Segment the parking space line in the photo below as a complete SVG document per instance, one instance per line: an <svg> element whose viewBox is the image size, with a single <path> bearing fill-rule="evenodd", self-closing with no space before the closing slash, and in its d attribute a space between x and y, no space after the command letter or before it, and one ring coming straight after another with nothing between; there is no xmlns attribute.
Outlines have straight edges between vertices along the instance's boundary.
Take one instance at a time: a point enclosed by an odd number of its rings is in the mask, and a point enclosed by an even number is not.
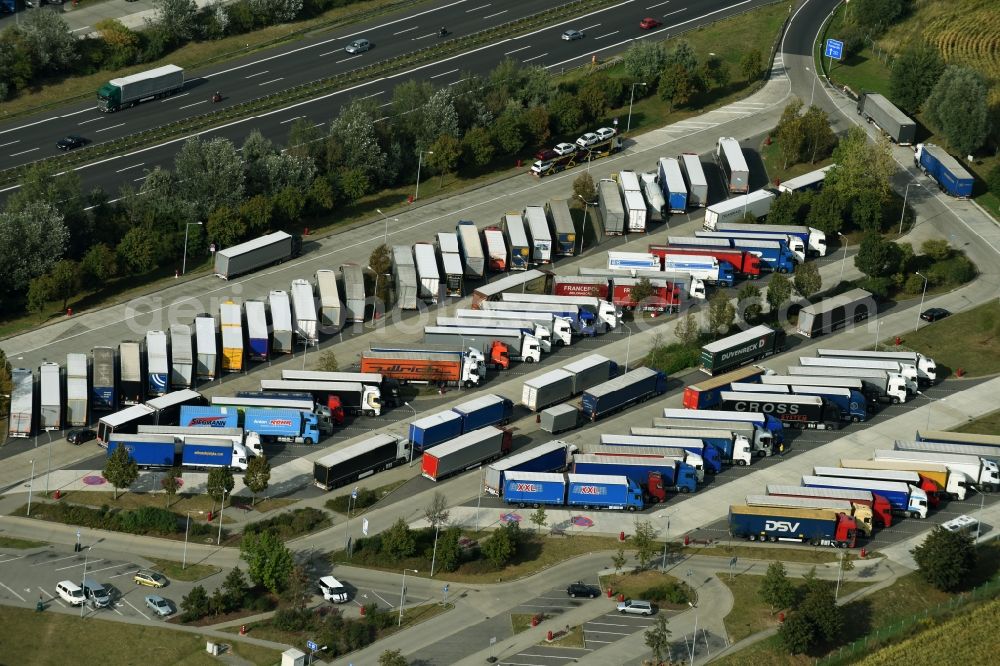
<svg viewBox="0 0 1000 666"><path fill-rule="evenodd" d="M636 632L618 632L599 630L590 630L585 628L584 631L587 632L599 634L606 634L624 636L629 636Z"/></svg>
<svg viewBox="0 0 1000 666"><path fill-rule="evenodd" d="M0 564L6 564L4 563L15 561L23 558L27 556L25 555L20 555L22 556L12 557L8 559L0 560Z"/></svg>
<svg viewBox="0 0 1000 666"><path fill-rule="evenodd" d="M535 604L521 604L517 607L528 608L563 608L555 604L541 604L543 605Z"/></svg>
<svg viewBox="0 0 1000 666"><path fill-rule="evenodd" d="M140 569L136 569L136 570L113 575L114 576L109 576L109 578L113 578L125 575L133 575L142 570Z"/></svg>
<svg viewBox="0 0 1000 666"><path fill-rule="evenodd" d="M592 621L585 624L591 625L592 624L602 626L610 626L627 627L632 625L625 624L605 623Z"/></svg>
<svg viewBox="0 0 1000 666"><path fill-rule="evenodd" d="M122 600L140 614L147 620L150 620L151 618L145 614L145 613L130 602L126 599L123 598Z"/></svg>
<svg viewBox="0 0 1000 666"><path fill-rule="evenodd" d="M41 594L47 595L49 597L49 601L54 601L65 608L68 608L62 601L50 593L46 590L42 588L37 588Z"/></svg>
<svg viewBox="0 0 1000 666"><path fill-rule="evenodd" d="M578 657L552 655L532 654L522 653L518 656L527 657L550 658L569 660L573 660L575 661Z"/></svg>
<svg viewBox="0 0 1000 666"><path fill-rule="evenodd" d="M371 589L372 594L375 596L384 603L391 608L393 607L393 604L389 602L384 598L380 595L373 589L372 591Z"/></svg>
<svg viewBox="0 0 1000 666"><path fill-rule="evenodd" d="M67 559L73 558L78 556L74 554L53 560L48 560L32 564L32 566L40 566L53 563Z"/></svg>
<svg viewBox="0 0 1000 666"><path fill-rule="evenodd" d="M69 565L59 568L55 569L55 571L60 571L78 567L83 566L87 563L76 563L78 564ZM93 563L97 563L105 560L101 559L90 562Z"/></svg>
<svg viewBox="0 0 1000 666"><path fill-rule="evenodd" d="M606 641L587 638L585 636L585 643L594 643L607 644L611 644L618 641Z"/></svg>
<svg viewBox="0 0 1000 666"><path fill-rule="evenodd" d="M27 600L11 588L1 582L0 581L0 586L2 586L17 597L23 602Z"/></svg>
<svg viewBox="0 0 1000 666"><path fill-rule="evenodd" d="M88 574L101 572L103 571L117 568L121 566L120 564L115 564L104 568L91 570L88 567Z"/></svg>

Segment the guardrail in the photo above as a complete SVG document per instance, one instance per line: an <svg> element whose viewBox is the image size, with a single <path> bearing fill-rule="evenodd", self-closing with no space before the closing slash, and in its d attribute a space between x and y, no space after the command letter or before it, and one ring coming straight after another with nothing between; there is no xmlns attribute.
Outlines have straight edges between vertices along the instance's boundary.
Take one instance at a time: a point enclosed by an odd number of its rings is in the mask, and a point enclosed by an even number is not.
<svg viewBox="0 0 1000 666"><path fill-rule="evenodd" d="M0 185L17 183L31 169L41 165L50 166L55 172L64 171L89 162L145 147L155 143L181 138L261 113L304 101L316 96L380 78L404 69L427 64L460 54L474 48L538 28L581 12L614 4L621 0L575 0L565 4L465 36L452 39L405 54L359 67L344 73L306 83L214 111L170 123L111 141L90 145L67 154L50 157L0 171Z"/></svg>

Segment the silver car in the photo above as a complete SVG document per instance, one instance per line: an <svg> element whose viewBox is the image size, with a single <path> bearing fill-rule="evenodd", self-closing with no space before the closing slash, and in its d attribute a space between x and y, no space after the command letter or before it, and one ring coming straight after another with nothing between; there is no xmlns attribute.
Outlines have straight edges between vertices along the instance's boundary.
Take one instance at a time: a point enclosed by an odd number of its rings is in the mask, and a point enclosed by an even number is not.
<svg viewBox="0 0 1000 666"><path fill-rule="evenodd" d="M652 603L647 601L626 599L626 600L617 604L617 609L619 613L626 614L634 614L646 616L651 616L654 612L654 608Z"/></svg>
<svg viewBox="0 0 1000 666"><path fill-rule="evenodd" d="M372 46L371 42L366 39L356 39L345 48L345 52L352 54L367 52Z"/></svg>
<svg viewBox="0 0 1000 666"><path fill-rule="evenodd" d="M562 40L568 41L572 41L585 38L585 33L581 31L572 29L566 31L561 35Z"/></svg>

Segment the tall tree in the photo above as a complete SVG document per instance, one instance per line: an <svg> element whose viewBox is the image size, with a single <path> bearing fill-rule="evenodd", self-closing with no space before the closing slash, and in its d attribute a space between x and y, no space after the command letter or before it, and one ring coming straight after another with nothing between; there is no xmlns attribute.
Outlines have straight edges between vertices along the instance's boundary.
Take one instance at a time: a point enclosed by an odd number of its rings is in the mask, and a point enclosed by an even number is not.
<svg viewBox="0 0 1000 666"><path fill-rule="evenodd" d="M786 571L782 562L774 561L769 566L759 588L759 597L770 607L772 614L777 609L790 607L795 600L796 594L795 588L787 577Z"/></svg>
<svg viewBox="0 0 1000 666"><path fill-rule="evenodd" d="M378 659L378 666L408 666L409 662L405 657L400 650L385 650L380 655Z"/></svg>
<svg viewBox="0 0 1000 666"><path fill-rule="evenodd" d="M215 468L210 471L207 480L207 494L216 501L220 502L224 502L226 496L230 495L235 485L235 480L231 470L227 468Z"/></svg>
<svg viewBox="0 0 1000 666"><path fill-rule="evenodd" d="M825 156L831 151L836 144L836 137L831 126L828 114L817 106L810 106L801 119L804 137L802 157L813 163Z"/></svg>
<svg viewBox="0 0 1000 666"><path fill-rule="evenodd" d="M384 176L388 160L388 156L379 142L375 121L379 116L373 102L369 100L354 100L348 105L342 108L338 116L330 123L327 141L327 169L332 172L355 171L364 176L367 184L365 189L381 181Z"/></svg>
<svg viewBox="0 0 1000 666"><path fill-rule="evenodd" d="M35 71L53 73L69 70L77 66L79 40L71 31L68 24L59 13L42 11L24 12L14 29L20 38L20 46L30 57Z"/></svg>
<svg viewBox="0 0 1000 666"><path fill-rule="evenodd" d="M276 594L284 589L294 569L294 560L291 553L274 530L264 530L259 532L244 533L240 546L241 556L248 564L248 573L252 581Z"/></svg>
<svg viewBox="0 0 1000 666"><path fill-rule="evenodd" d="M645 82L651 85L658 77L665 67L667 60L667 52L661 43L649 40L632 41L629 47L622 56L622 63L628 75L636 81Z"/></svg>
<svg viewBox="0 0 1000 666"><path fill-rule="evenodd" d="M185 198L193 204L197 219L205 219L209 213L222 206L236 210L244 198L246 176L242 156L228 139L218 137L205 141L193 136L184 143L175 158L175 170L179 188Z"/></svg>
<svg viewBox="0 0 1000 666"><path fill-rule="evenodd" d="M827 581L817 579L806 582L806 593L797 610L808 618L815 627L817 634L822 635L826 641L831 642L835 640L842 631L844 621L841 611L837 604L832 584Z"/></svg>
<svg viewBox="0 0 1000 666"><path fill-rule="evenodd" d="M836 166L829 171L825 179L824 190L832 189L845 201L851 201L867 191L877 194L882 201L886 201L891 191L891 178L896 170L896 164L891 153L891 145L886 137L880 135L874 143L869 143L867 135L861 127L851 127L841 140L833 153Z"/></svg>
<svg viewBox="0 0 1000 666"><path fill-rule="evenodd" d="M44 202L27 203L20 211L0 213L0 281L9 292L24 289L31 279L47 273L63 255L69 236L63 217L53 206Z"/></svg>
<svg viewBox="0 0 1000 666"><path fill-rule="evenodd" d="M977 555L971 536L963 532L953 532L937 527L925 538L923 543L917 546L911 551L921 576L928 582L939 590L950 592L962 588L976 563Z"/></svg>
<svg viewBox="0 0 1000 666"><path fill-rule="evenodd" d="M801 100L793 99L784 109L775 131L775 135L783 161L783 168L788 168L789 165L796 163L801 159L806 139L804 126L801 111L803 104Z"/></svg>
<svg viewBox="0 0 1000 666"><path fill-rule="evenodd" d="M947 67L928 97L925 107L926 114L930 122L941 130L951 146L962 155L972 154L983 145L990 128L990 114L987 100L989 88L986 78L978 71L966 66L952 65Z"/></svg>
<svg viewBox="0 0 1000 666"><path fill-rule="evenodd" d="M891 255L890 243L876 233L868 233L862 239L858 253L854 259L855 266L864 274L872 278L884 277L892 273L892 267L890 263Z"/></svg>
<svg viewBox="0 0 1000 666"><path fill-rule="evenodd" d="M171 467L166 474L161 480L161 487L164 491L166 499L166 507L169 508L172 500L176 495L181 486L182 476L180 467Z"/></svg>
<svg viewBox="0 0 1000 666"><path fill-rule="evenodd" d="M495 141L504 152L512 156L518 154L524 149L526 140L523 116L525 111L516 103L512 100L500 115L493 127Z"/></svg>
<svg viewBox="0 0 1000 666"><path fill-rule="evenodd" d="M836 236L844 226L845 200L835 187L824 187L820 192L812 197L808 212L805 218L805 223L822 231L829 237ZM786 197L781 196L778 201Z"/></svg>
<svg viewBox="0 0 1000 666"><path fill-rule="evenodd" d="M596 204L597 194L596 186L593 179L589 173L583 172L573 180L573 194L581 198L586 202L592 204Z"/></svg>
<svg viewBox="0 0 1000 666"><path fill-rule="evenodd" d="M657 617L653 623L644 633L644 641L646 646L650 648L657 663L665 663L670 655L670 639L671 633L668 627L668 619L666 615L661 613Z"/></svg>
<svg viewBox="0 0 1000 666"><path fill-rule="evenodd" d="M792 290L792 283L785 274L777 273L772 275L768 283L765 298L772 313L776 313L780 311L781 307L790 299Z"/></svg>
<svg viewBox="0 0 1000 666"><path fill-rule="evenodd" d="M198 7L195 0L153 0L156 11L152 23L163 33L169 44L174 45L189 41L194 38L197 28L197 21Z"/></svg>
<svg viewBox="0 0 1000 666"><path fill-rule="evenodd" d="M675 106L680 106L685 104L689 101L695 90L691 74L682 64L676 63L668 65L659 79L658 90L661 97L668 105L668 112L672 112Z"/></svg>
<svg viewBox="0 0 1000 666"><path fill-rule="evenodd" d="M119 446L107 457L103 473L104 478L114 486L114 499L117 500L118 490L122 488L129 488L137 480L139 472L137 463L132 457L127 448L123 446Z"/></svg>
<svg viewBox="0 0 1000 666"><path fill-rule="evenodd" d="M244 485L253 492L252 504L255 504L258 495L268 488L271 471L271 465L264 456L254 456L248 461L247 468L244 475Z"/></svg>
<svg viewBox="0 0 1000 666"><path fill-rule="evenodd" d="M326 372L335 372L339 371L339 363L337 358L333 349L329 349L320 354L318 363L314 367L315 370Z"/></svg>
<svg viewBox="0 0 1000 666"><path fill-rule="evenodd" d="M719 292L709 302L709 329L712 334L717 336L726 334L735 322L736 312L735 308L726 294Z"/></svg>
<svg viewBox="0 0 1000 666"><path fill-rule="evenodd" d="M388 530L382 534L382 550L391 558L397 560L408 557L414 553L416 548L416 543L413 535L409 527L403 519L399 518Z"/></svg>
<svg viewBox="0 0 1000 666"><path fill-rule="evenodd" d="M536 533L546 526L547 522L547 514L543 506L538 506L540 507L530 514L529 519L536 527Z"/></svg>
<svg viewBox="0 0 1000 666"><path fill-rule="evenodd" d="M749 324L756 323L760 318L763 309L762 304L762 296L760 288L748 281L742 285L737 294L737 314L744 321Z"/></svg>
<svg viewBox="0 0 1000 666"><path fill-rule="evenodd" d="M689 313L687 316L677 321L674 331L675 335L682 344L689 347L697 345L700 339L702 333L700 325L695 315Z"/></svg>
<svg viewBox="0 0 1000 666"><path fill-rule="evenodd" d="M759 79L763 73L763 57L761 53L758 49L754 49L745 53L742 57L740 63L740 68L741 72L748 83Z"/></svg>
<svg viewBox="0 0 1000 666"><path fill-rule="evenodd" d="M822 287L822 278L816 262L807 262L797 265L794 274L794 286L796 290L800 294L807 299L820 291Z"/></svg>
<svg viewBox="0 0 1000 666"><path fill-rule="evenodd" d="M919 39L911 44L895 59L890 75L890 93L893 101L910 114L918 113L944 71L945 65L938 48Z"/></svg>
<svg viewBox="0 0 1000 666"><path fill-rule="evenodd" d="M639 563L640 567L644 569L658 552L659 547L655 539L655 533L651 522L647 520L635 520L635 533L632 539L635 548L637 552L636 557Z"/></svg>

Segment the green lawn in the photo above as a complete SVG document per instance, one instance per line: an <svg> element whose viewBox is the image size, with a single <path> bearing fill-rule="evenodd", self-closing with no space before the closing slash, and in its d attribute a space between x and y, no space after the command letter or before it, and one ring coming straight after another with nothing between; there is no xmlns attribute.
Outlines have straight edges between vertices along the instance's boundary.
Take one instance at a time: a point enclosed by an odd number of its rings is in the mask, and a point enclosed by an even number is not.
<svg viewBox="0 0 1000 666"><path fill-rule="evenodd" d="M840 556L837 552L827 547L817 548L804 546L784 548L743 546L697 547L688 546L680 549L681 554L712 556L728 559L735 556L741 559L751 559L767 561L775 560L814 563L824 563L836 561Z"/></svg>
<svg viewBox="0 0 1000 666"><path fill-rule="evenodd" d="M614 596L622 595L626 598L642 599L655 602L662 608L677 609L686 607L687 601L697 602L697 593L683 581L669 574L665 574L658 569L625 573L618 575L601 576L602 589L606 590L611 587ZM656 588L673 587L684 597L678 597L678 603L671 603L667 600L659 597Z"/></svg>
<svg viewBox="0 0 1000 666"><path fill-rule="evenodd" d="M189 562L184 567L184 563L175 561L148 557L147 559L153 564L152 568L164 574L168 579L191 582L197 581L208 577L220 572L222 568L212 565L194 564Z"/></svg>
<svg viewBox="0 0 1000 666"><path fill-rule="evenodd" d="M31 549L45 546L48 543L38 541L28 540L2 535L0 535L0 548L25 549Z"/></svg>
<svg viewBox="0 0 1000 666"><path fill-rule="evenodd" d="M1000 433L1000 411L995 411L965 424L955 429L957 432L978 434L995 435Z"/></svg>

